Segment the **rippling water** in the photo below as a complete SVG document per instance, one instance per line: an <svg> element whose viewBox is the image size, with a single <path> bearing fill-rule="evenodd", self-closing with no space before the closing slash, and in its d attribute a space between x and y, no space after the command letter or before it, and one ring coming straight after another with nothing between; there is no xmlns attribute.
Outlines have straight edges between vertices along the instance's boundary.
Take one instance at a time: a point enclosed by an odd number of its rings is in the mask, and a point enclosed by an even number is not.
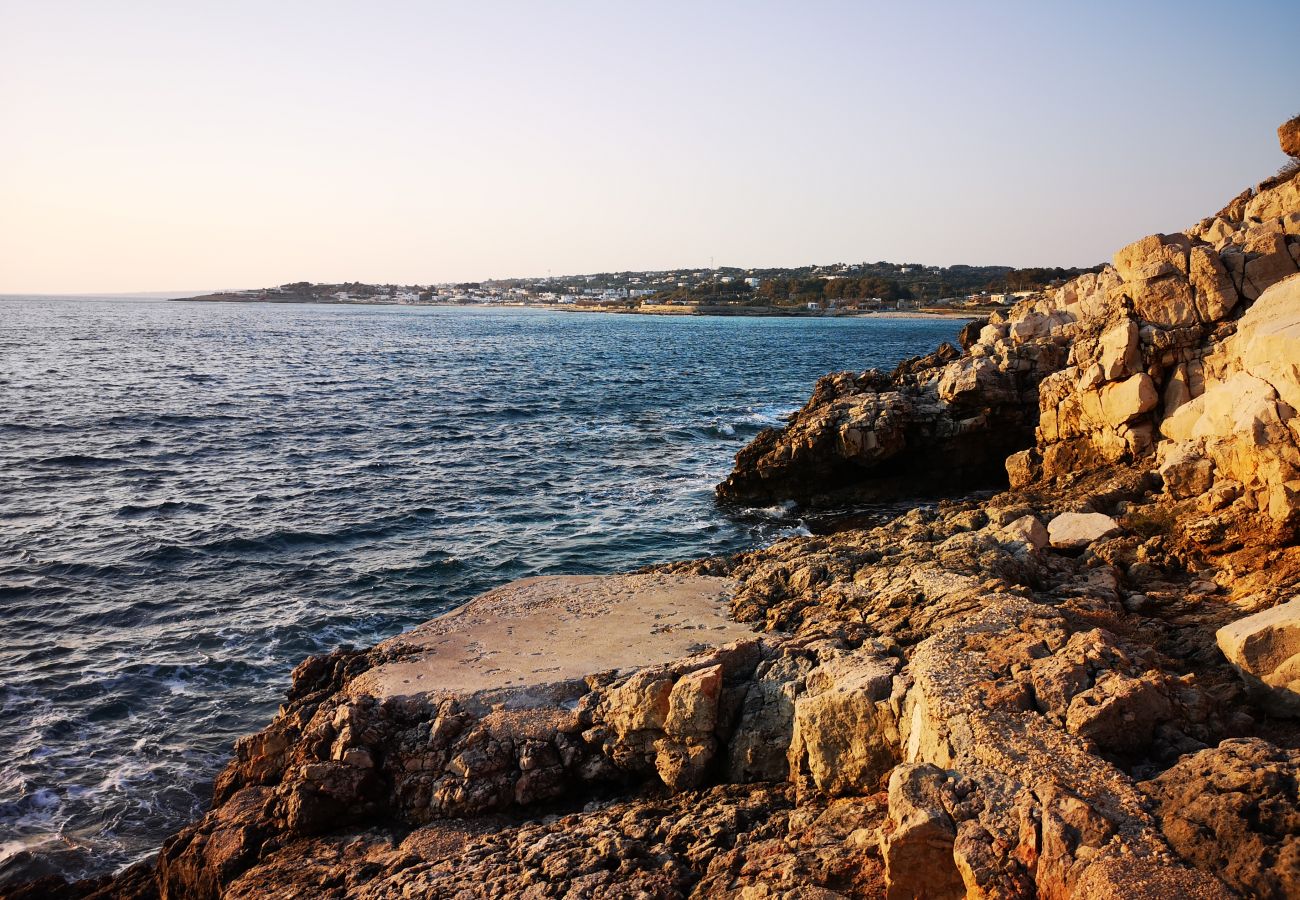
<svg viewBox="0 0 1300 900"><path fill-rule="evenodd" d="M162 838L198 812L234 737L260 727L274 712L296 661L342 643L369 645L508 579L541 573L610 571L756 546L799 526L773 511L723 512L710 493L743 443L802 403L816 377L830 370L887 366L953 337L961 323L939 320L653 318L515 310L214 304L11 298L0 307L0 879L53 870L75 875L111 870L153 851Z"/></svg>

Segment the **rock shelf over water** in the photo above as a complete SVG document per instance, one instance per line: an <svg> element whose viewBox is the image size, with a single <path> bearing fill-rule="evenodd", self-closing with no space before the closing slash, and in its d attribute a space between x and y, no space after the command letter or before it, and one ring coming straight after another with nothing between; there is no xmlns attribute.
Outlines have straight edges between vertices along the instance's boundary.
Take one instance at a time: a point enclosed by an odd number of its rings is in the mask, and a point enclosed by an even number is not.
<svg viewBox="0 0 1300 900"><path fill-rule="evenodd" d="M572 684L598 672L631 670L672 661L695 652L753 635L751 630L729 619L727 601L732 590L728 579L703 576L644 574L601 576L547 576L523 579L489 592L458 609L379 645L376 651L396 657L360 675L347 686L350 694L383 700L420 695L463 696L505 693L509 707L518 708L577 690Z"/></svg>
<svg viewBox="0 0 1300 900"><path fill-rule="evenodd" d="M736 556L672 564L632 577L529 580L486 594L461 611L365 651L343 650L304 661L276 721L237 745L207 814L164 845L159 858L106 881L18 886L8 897L495 897L1282 898L1300 896L1300 719L1295 718L1295 598L1300 574L1300 173L1271 179L1183 233L1147 237L1117 252L1114 265L1021 304L954 346L883 372L831 375L786 427L757 437L720 491L725 499L866 497L925 488L920 461L943 466L946 485L985 481L991 456L1003 453L1009 489L990 497L915 509L883 526L793 539Z"/></svg>

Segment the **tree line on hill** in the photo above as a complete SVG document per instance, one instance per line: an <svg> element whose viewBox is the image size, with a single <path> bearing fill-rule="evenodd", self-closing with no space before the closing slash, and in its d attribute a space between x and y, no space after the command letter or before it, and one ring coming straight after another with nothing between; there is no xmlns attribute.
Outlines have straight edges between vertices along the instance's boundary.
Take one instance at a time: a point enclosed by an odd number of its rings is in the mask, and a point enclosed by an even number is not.
<svg viewBox="0 0 1300 900"><path fill-rule="evenodd" d="M1012 269L1003 276L989 281L986 285L986 290L993 292L1012 292L1040 290L1051 285L1062 283L1083 274L1100 272L1104 266L1099 265L1089 268L1081 268L1043 267Z"/></svg>

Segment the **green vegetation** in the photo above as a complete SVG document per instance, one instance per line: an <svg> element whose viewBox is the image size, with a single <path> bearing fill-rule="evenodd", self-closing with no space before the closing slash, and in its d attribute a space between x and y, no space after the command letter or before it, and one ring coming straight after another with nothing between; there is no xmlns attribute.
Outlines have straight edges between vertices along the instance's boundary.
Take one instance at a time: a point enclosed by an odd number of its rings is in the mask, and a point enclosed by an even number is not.
<svg viewBox="0 0 1300 900"><path fill-rule="evenodd" d="M687 287L676 287L670 290L659 291L645 300L651 303L665 303L685 301L695 301L707 303L747 303L753 300L753 288L744 281L734 281L709 280Z"/></svg>
<svg viewBox="0 0 1300 900"><path fill-rule="evenodd" d="M1104 266L1099 265L1089 268L1027 268L1010 270L1005 275L986 284L985 289L994 292L1011 292L1040 290L1053 285L1062 283L1087 272L1098 273Z"/></svg>
<svg viewBox="0 0 1300 900"><path fill-rule="evenodd" d="M791 303L799 304L827 300L877 299L895 304L900 299L911 299L913 295L910 289L894 280L875 275L860 277L803 278L795 277L769 279L761 284L758 294L776 305Z"/></svg>

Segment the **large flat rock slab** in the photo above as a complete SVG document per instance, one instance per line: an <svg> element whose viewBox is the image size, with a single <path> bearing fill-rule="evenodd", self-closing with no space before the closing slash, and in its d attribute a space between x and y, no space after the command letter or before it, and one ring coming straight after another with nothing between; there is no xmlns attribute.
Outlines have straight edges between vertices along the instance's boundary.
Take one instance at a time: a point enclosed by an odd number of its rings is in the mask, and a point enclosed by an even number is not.
<svg viewBox="0 0 1300 900"><path fill-rule="evenodd" d="M513 695L542 694L537 699L557 699L546 687L566 684L600 672L635 669L667 662L754 635L751 629L730 619L728 604L734 583L723 578L656 573L600 576L544 576L518 580L477 597L463 607L384 642L378 647L395 658L360 675L349 684L348 693L384 698L432 694L468 696L488 691L504 691Z"/></svg>

